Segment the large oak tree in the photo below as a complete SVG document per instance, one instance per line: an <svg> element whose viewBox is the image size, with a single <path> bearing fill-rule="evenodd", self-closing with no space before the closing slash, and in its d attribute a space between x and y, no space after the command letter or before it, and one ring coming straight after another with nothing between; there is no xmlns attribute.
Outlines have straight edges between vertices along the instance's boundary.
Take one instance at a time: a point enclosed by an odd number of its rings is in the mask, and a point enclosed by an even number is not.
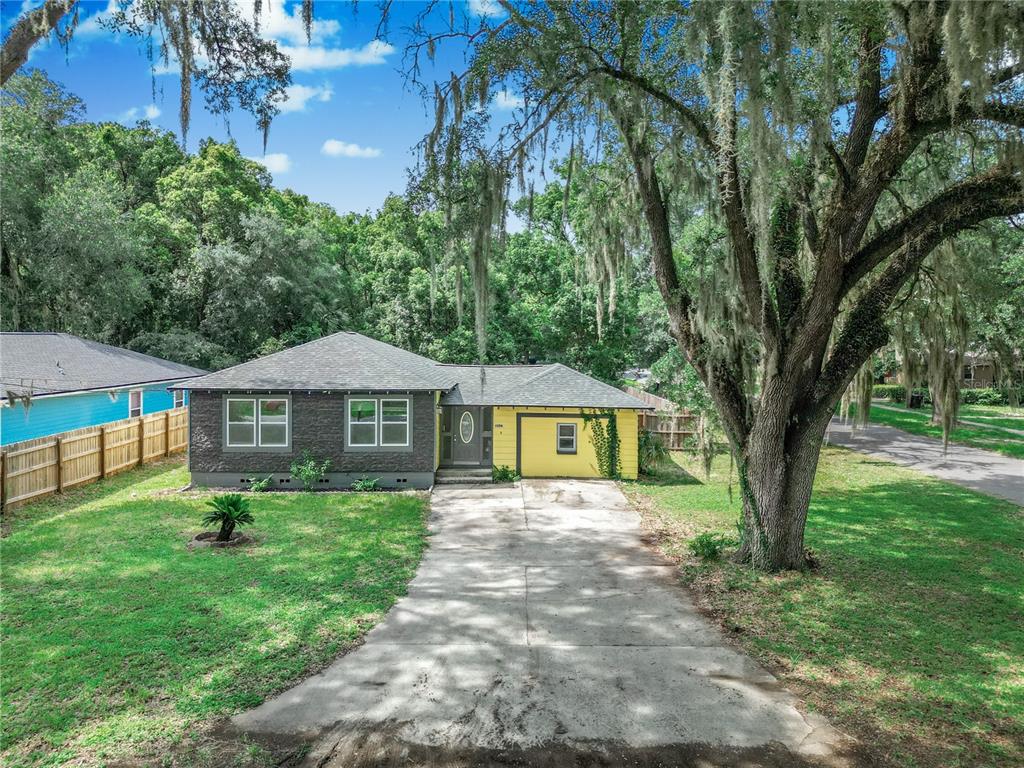
<svg viewBox="0 0 1024 768"><path fill-rule="evenodd" d="M503 18L465 19L428 7L406 52L415 78L419 58L454 38L471 49L470 66L437 89L438 126L426 143L433 164L456 153L435 151L434 143L456 134L455 125L486 108L498 88L522 95L523 103L490 148L492 159L514 177L516 164L530 166L559 135L579 161L621 159L628 183L617 206L635 205L674 339L710 391L739 468L745 531L739 557L764 570L804 567L804 527L820 450L831 415L856 374L889 338L889 309L935 247L992 217L1011 217L1024 211L1021 141L1024 124L1024 3L933 0L883 3L747 2L501 3ZM913 168L940 145L960 152L947 177L913 205L900 192ZM702 253L684 253L678 240L683 224L691 217L708 217L714 227Z"/></svg>

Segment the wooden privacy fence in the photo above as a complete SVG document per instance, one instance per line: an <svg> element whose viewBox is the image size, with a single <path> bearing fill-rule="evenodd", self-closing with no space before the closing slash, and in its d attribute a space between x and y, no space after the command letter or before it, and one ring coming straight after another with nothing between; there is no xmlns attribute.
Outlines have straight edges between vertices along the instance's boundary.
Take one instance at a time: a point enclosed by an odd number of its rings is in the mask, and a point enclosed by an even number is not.
<svg viewBox="0 0 1024 768"><path fill-rule="evenodd" d="M695 434L697 416L687 411L669 413L657 412L639 412L639 426L641 430L645 430L660 437L665 446L669 450L683 450L688 447L685 443L688 438Z"/></svg>
<svg viewBox="0 0 1024 768"><path fill-rule="evenodd" d="M687 439L695 433L697 416L688 411L680 408L675 402L630 386L622 386L624 391L656 409L654 413L643 411L639 412L639 428L659 436L668 450L683 450Z"/></svg>
<svg viewBox="0 0 1024 768"><path fill-rule="evenodd" d="M38 497L104 478L154 459L183 450L188 444L188 413L186 408L179 408L145 416L113 422L12 444L3 448L0 458L0 502L5 509Z"/></svg>

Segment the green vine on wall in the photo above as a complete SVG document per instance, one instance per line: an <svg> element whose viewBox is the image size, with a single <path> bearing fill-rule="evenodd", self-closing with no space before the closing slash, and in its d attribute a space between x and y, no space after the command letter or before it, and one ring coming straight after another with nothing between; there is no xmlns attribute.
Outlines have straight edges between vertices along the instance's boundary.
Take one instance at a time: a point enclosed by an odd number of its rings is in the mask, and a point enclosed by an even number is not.
<svg viewBox="0 0 1024 768"><path fill-rule="evenodd" d="M598 462L598 468L603 476L612 479L619 479L621 470L620 455L620 440L617 427L617 418L614 410L609 410L599 413L586 413L581 411L585 426L589 427L593 434L593 442Z"/></svg>

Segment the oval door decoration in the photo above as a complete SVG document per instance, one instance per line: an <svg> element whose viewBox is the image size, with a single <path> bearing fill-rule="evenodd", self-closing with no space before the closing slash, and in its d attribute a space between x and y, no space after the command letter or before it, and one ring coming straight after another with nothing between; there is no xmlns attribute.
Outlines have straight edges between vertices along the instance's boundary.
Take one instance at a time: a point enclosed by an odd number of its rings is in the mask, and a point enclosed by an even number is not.
<svg viewBox="0 0 1024 768"><path fill-rule="evenodd" d="M469 443L472 439L474 431L474 421L471 412L467 411L461 415L459 428L460 436L463 443Z"/></svg>

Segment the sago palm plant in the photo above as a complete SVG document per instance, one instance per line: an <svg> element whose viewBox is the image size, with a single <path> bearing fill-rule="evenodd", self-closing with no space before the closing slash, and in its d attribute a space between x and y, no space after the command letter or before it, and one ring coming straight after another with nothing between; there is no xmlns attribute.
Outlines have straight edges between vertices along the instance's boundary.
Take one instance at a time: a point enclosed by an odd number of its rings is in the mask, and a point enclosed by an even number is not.
<svg viewBox="0 0 1024 768"><path fill-rule="evenodd" d="M237 493L232 493L214 496L208 503L211 508L202 519L205 526L221 525L216 541L221 542L229 541L235 527L253 523L254 519L250 509L250 501Z"/></svg>

